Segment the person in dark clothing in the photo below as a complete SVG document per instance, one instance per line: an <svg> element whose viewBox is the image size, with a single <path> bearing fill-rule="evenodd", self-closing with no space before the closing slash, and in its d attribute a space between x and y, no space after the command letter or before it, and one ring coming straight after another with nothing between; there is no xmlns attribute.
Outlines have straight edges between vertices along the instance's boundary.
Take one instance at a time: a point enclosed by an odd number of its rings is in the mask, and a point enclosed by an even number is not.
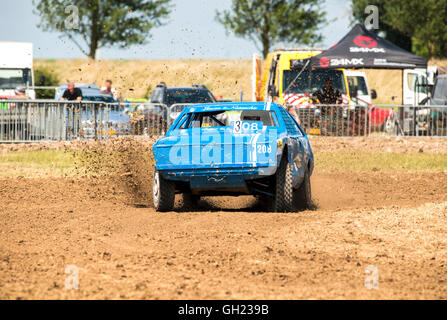
<svg viewBox="0 0 447 320"><path fill-rule="evenodd" d="M325 82L325 86L321 89L313 93L313 97L319 100L319 104L337 104L342 102L342 93L337 89L333 87L333 84L331 79L327 79Z"/></svg>
<svg viewBox="0 0 447 320"><path fill-rule="evenodd" d="M81 106L76 104L71 103L66 105L66 117L67 121L66 123L67 137L70 138L79 134L80 130L79 131L81 120L80 114L81 112ZM60 100L63 101L82 101L82 91L78 88L75 87L74 83L70 82L67 84L67 88L64 92Z"/></svg>
<svg viewBox="0 0 447 320"><path fill-rule="evenodd" d="M321 89L313 93L313 99L315 103L318 98L318 104L325 105L333 105L342 103L342 95L341 91L333 87L333 83L331 79L326 79L325 86ZM321 106L320 108L322 116L329 116L333 117L337 113L337 109L332 106Z"/></svg>
<svg viewBox="0 0 447 320"><path fill-rule="evenodd" d="M82 91L78 88L75 87L74 83L70 82L67 85L67 89L65 90L61 99L61 101L82 101Z"/></svg>

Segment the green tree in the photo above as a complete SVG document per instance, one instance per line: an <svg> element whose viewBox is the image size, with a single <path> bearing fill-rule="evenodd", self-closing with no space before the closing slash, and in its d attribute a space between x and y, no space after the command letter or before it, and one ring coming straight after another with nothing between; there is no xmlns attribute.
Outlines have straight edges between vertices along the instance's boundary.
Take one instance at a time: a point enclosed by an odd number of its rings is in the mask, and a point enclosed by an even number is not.
<svg viewBox="0 0 447 320"><path fill-rule="evenodd" d="M133 45L146 43L152 29L159 26L163 25L170 12L170 0L78 0L74 2L75 6L66 1L58 0L32 0L35 7L34 12L42 18L38 26L45 31L56 31L73 41L80 50L90 58L95 59L97 50L102 47L109 46L117 46L123 48ZM81 38L86 43L82 44L77 40Z"/></svg>
<svg viewBox="0 0 447 320"><path fill-rule="evenodd" d="M438 57L447 57L447 1L431 0L395 0L391 1L379 0L352 0L352 8L354 20L362 23L366 17L364 11L366 6L371 5L377 5L379 9L380 19L380 31L384 31L386 38L396 44L419 55L429 58Z"/></svg>
<svg viewBox="0 0 447 320"><path fill-rule="evenodd" d="M36 86L59 86L60 82L58 76L47 67L39 67L34 70L35 82ZM55 91L52 89L42 89L44 90L38 89L40 90L36 90L36 99L53 99L55 96Z"/></svg>
<svg viewBox="0 0 447 320"><path fill-rule="evenodd" d="M227 32L232 31L239 37L251 39L262 53L265 58L272 46L280 42L286 41L299 44L314 45L322 40L322 36L318 33L318 29L322 26L325 21L325 13L322 7L323 0L303 0L299 1L293 0L232 0L232 5L231 10L226 10L216 13L216 19L226 28Z"/></svg>
<svg viewBox="0 0 447 320"><path fill-rule="evenodd" d="M412 36L414 44L413 49L416 53L423 55L429 58L437 57L441 58L447 56L446 47L447 49L447 1L431 0L417 1L419 0L395 0L388 6L386 19L396 27L400 31Z"/></svg>
<svg viewBox="0 0 447 320"><path fill-rule="evenodd" d="M387 14L387 8L386 4L390 1L382 0L352 0L351 6L352 14L353 14L352 21L354 23L359 23L363 24L367 16L365 13L365 8L370 5L374 5L378 7L379 11L379 30L372 30L370 31L378 33L380 32L383 37L388 40L400 47L408 51L412 51L412 37L396 29L391 22L386 20Z"/></svg>

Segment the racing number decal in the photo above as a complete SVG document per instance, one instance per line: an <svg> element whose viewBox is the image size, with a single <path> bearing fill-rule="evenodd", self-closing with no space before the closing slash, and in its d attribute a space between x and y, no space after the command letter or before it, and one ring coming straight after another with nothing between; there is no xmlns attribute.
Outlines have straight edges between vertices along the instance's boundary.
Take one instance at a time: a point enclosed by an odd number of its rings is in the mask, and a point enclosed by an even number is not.
<svg viewBox="0 0 447 320"><path fill-rule="evenodd" d="M235 121L234 124L233 129L233 133L240 133L241 131L242 125L242 121L238 120L239 121Z"/></svg>
<svg viewBox="0 0 447 320"><path fill-rule="evenodd" d="M254 122L237 120L238 121L234 121L233 128L233 133L238 134L244 132L254 131L258 131L262 129L262 123L258 122Z"/></svg>
<svg viewBox="0 0 447 320"><path fill-rule="evenodd" d="M252 144L251 149L252 150L249 154L249 159L247 159L251 162L259 162L257 161L263 162L267 161L272 152L272 145L263 143L257 144L255 140Z"/></svg>
<svg viewBox="0 0 447 320"><path fill-rule="evenodd" d="M233 126L233 134L243 134L250 133L248 145L246 147L248 162L256 162L260 159L264 159L270 155L272 151L272 146L268 144L264 143L257 144L257 142L262 133L259 132L263 130L263 122L259 121L248 121L236 120L232 122ZM264 138L261 139L264 140Z"/></svg>
<svg viewBox="0 0 447 320"><path fill-rule="evenodd" d="M270 154L272 150L271 145L258 145L257 148L257 153L264 154L268 153L269 154Z"/></svg>

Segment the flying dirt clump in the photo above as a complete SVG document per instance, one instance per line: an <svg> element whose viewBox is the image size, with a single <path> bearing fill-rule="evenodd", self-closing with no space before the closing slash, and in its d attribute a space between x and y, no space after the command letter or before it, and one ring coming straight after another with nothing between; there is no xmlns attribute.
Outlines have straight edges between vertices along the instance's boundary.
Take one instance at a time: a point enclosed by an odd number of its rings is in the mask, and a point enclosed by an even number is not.
<svg viewBox="0 0 447 320"><path fill-rule="evenodd" d="M80 143L73 152L77 174L87 176L97 180L97 182L102 184L107 183L109 186L121 189L126 195L129 202L136 206L148 207L152 206L152 186L154 167L154 162L152 151L153 139L135 138L117 138L104 142L97 141Z"/></svg>

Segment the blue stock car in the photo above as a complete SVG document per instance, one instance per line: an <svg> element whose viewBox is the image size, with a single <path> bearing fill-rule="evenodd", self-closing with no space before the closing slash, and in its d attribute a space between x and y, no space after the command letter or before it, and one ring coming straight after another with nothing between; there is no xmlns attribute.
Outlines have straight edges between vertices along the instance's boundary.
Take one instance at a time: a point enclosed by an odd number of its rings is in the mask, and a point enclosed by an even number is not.
<svg viewBox="0 0 447 320"><path fill-rule="evenodd" d="M173 209L175 193L182 193L185 206L194 206L201 196L237 195L255 195L266 204L266 210L278 212L295 211L308 208L312 206L310 179L314 165L313 153L308 139L303 130L283 107L275 103L252 102L248 103L218 103L189 106L182 111L164 137L158 140L152 148L156 164L155 169L153 191L154 204L157 211L169 211Z"/></svg>

